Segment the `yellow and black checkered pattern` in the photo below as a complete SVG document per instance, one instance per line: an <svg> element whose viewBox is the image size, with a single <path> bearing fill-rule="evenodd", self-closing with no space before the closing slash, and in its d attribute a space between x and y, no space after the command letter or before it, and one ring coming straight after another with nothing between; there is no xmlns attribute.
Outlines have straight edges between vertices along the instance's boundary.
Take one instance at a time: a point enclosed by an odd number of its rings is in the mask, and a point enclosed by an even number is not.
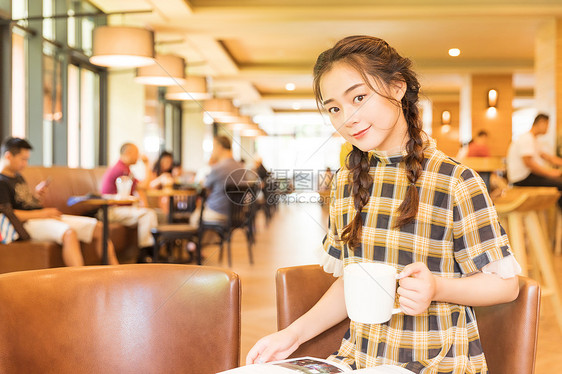
<svg viewBox="0 0 562 374"><path fill-rule="evenodd" d="M424 262L434 275L451 278L458 277L475 272L491 262L502 258L510 254L507 236L498 221L497 214L481 178L472 170L458 163L436 149L434 140L429 139L424 150L423 171L416 184L420 197L418 213L415 220L399 229L394 228L398 214L397 209L403 200L409 183L405 174L404 153L393 154L377 151L370 151L371 168L369 172L374 181L370 200L361 212L364 224L360 246L352 251L339 240L342 230L356 214L349 187L349 171L345 168L339 170L334 179L331 198L329 230L323 242L324 249L330 256L343 261L343 266L355 262L380 262L395 266L399 272L407 265L414 262ZM339 350L330 358L342 361L356 369L386 364L400 365L416 373L488 373L479 338L474 312L471 307L433 301L424 314L414 316L395 314L388 323L371 325L352 322Z"/></svg>

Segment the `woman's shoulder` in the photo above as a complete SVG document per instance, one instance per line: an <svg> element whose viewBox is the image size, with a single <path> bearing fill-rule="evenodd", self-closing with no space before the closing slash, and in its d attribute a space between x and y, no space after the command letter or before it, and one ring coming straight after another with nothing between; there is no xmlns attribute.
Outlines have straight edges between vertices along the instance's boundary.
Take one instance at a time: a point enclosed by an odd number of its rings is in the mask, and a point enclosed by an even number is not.
<svg viewBox="0 0 562 374"><path fill-rule="evenodd" d="M436 173L441 176L458 180L463 180L471 178L476 175L475 171L458 161L447 155L438 149L434 149L434 151L425 155L425 160L424 171Z"/></svg>

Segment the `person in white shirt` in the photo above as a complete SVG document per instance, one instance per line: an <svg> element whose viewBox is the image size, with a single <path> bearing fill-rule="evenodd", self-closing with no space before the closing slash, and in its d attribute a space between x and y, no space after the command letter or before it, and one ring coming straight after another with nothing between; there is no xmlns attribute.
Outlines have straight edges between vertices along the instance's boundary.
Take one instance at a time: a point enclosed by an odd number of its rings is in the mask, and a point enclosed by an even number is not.
<svg viewBox="0 0 562 374"><path fill-rule="evenodd" d="M554 167L557 166L562 166L562 158L556 156L545 152L541 147L539 142L537 136L546 134L549 124L549 117L545 114L538 114L535 119L532 127L530 131L519 136L516 140L512 142L508 150L507 161L507 172L509 182L516 186L537 186L556 187L562 192L562 171ZM559 205L562 209L562 197L558 202Z"/></svg>

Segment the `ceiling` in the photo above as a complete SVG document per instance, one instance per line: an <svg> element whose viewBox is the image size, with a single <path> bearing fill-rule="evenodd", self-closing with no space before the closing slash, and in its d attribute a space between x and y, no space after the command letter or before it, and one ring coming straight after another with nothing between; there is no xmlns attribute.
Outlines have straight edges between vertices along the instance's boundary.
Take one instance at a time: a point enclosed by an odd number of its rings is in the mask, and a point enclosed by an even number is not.
<svg viewBox="0 0 562 374"><path fill-rule="evenodd" d="M384 38L403 55L411 58L421 79L423 92L427 97L458 97L461 86L470 73L513 73L516 96L532 96L534 47L536 36L542 25L562 15L562 0L284 0L89 0L105 12L152 10L147 13L112 16L109 23L144 26L156 31L157 53L177 53L187 58L188 74L204 74L210 76L212 90L217 96L234 98L244 114L258 114L293 111L309 111L316 108L312 95L312 67L318 54L346 35L367 34ZM461 55L455 58L448 56L447 50L454 47L461 49ZM285 84L294 83L295 91L286 91Z"/></svg>

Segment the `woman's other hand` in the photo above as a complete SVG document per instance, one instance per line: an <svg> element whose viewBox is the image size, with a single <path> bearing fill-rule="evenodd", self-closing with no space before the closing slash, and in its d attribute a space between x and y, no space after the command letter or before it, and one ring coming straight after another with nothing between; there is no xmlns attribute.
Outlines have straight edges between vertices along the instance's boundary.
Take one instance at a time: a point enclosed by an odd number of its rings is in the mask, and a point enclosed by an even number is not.
<svg viewBox="0 0 562 374"><path fill-rule="evenodd" d="M249 352L246 358L246 365L263 363L271 361L281 360L286 358L298 348L299 344L297 335L292 332L288 328L266 336L258 341Z"/></svg>

